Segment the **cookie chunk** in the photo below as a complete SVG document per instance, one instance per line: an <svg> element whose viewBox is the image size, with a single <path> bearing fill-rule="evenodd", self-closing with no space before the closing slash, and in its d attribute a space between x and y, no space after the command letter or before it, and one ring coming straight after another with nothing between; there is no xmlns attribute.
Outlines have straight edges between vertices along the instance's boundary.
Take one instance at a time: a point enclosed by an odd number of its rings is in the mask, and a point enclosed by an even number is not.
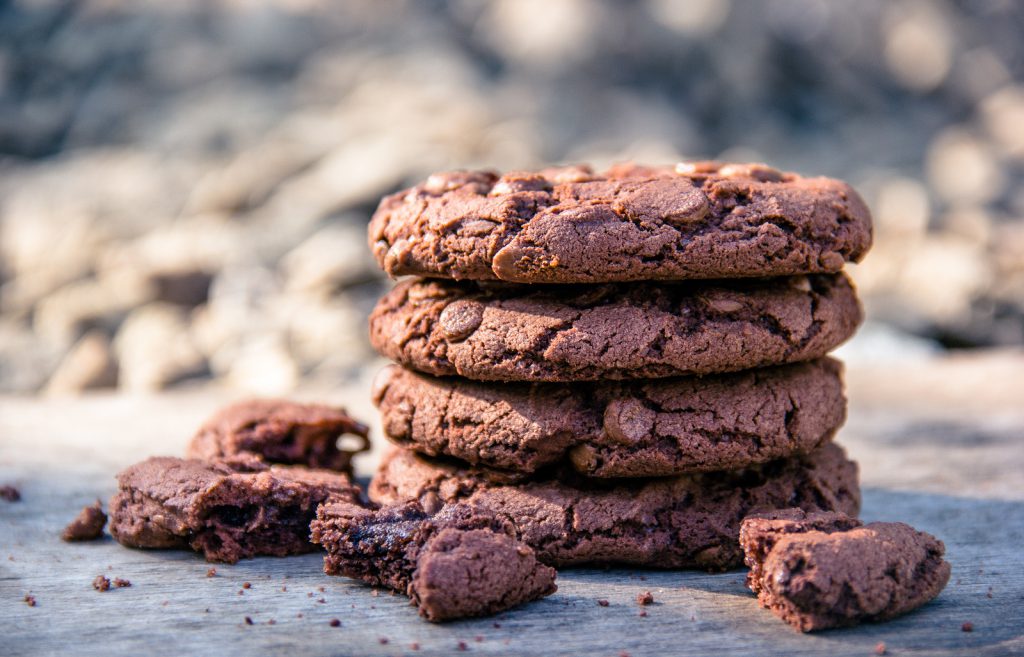
<svg viewBox="0 0 1024 657"><path fill-rule="evenodd" d="M839 362L827 358L803 363L697 378L573 384L480 383L458 378L434 378L390 365L379 374L374 385L374 401L381 410L384 434L395 443L426 455L456 457L473 465L513 473L530 474L542 468L566 462L583 474L599 477L646 477L740 468L811 451L831 438L844 420L846 407Z"/></svg>
<svg viewBox="0 0 1024 657"><path fill-rule="evenodd" d="M240 559L261 555L282 556L310 551L314 548L308 539L310 523L318 505L329 500L358 501L359 491L344 474L295 466L270 466L252 457L210 461L188 460L170 457L154 457L125 469L118 475L119 491L110 502L110 533L123 545L140 548L191 548L204 554L207 560L232 563Z"/></svg>
<svg viewBox="0 0 1024 657"><path fill-rule="evenodd" d="M579 166L528 173L452 172L432 175L425 183L384 198L369 225L369 243L378 262L392 276L406 275L529 283L587 283L781 276L838 272L846 261L859 261L872 244L871 216L861 197L846 183L828 178L806 178L757 164L693 162L670 167L619 166L600 174Z"/></svg>
<svg viewBox="0 0 1024 657"><path fill-rule="evenodd" d="M61 535L62 539L69 542L95 540L102 536L103 529L107 521L107 515L103 510L101 502L97 500L94 504L83 508L75 519L65 527Z"/></svg>
<svg viewBox="0 0 1024 657"><path fill-rule="evenodd" d="M416 499L428 511L436 511L446 504L460 501L510 519L518 537L535 550L540 561L555 567L575 565L616 563L659 568L701 568L718 571L742 564L742 552L737 541L741 519L753 512L798 506L810 510L836 510L855 515L860 505L856 467L837 445L830 443L806 455L737 471L700 474L645 480L595 480L564 472L545 478L506 485L495 482L475 471L398 449L386 457L370 486L370 498L384 505Z"/></svg>
<svg viewBox="0 0 1024 657"><path fill-rule="evenodd" d="M350 417L343 409L317 404L303 404L280 400L250 400L231 405L219 411L200 428L188 447L187 456L191 458L210 459L240 455L255 455L269 462L302 465L312 468L324 468L351 474L351 460L354 454L365 451L369 448L368 428ZM338 448L341 436L350 436L354 445L345 449Z"/></svg>
<svg viewBox="0 0 1024 657"><path fill-rule="evenodd" d="M759 603L802 632L890 619L913 610L937 596L950 578L950 564L943 560L944 544L934 537L902 523L875 522L865 525L840 513L806 513L798 508L752 516L744 520L740 533L740 541L749 567L748 585L758 596Z"/></svg>
<svg viewBox="0 0 1024 657"><path fill-rule="evenodd" d="M401 282L378 303L370 318L371 344L383 355L417 371L441 376L456 375L482 381L570 381L653 378L726 372L819 358L851 336L861 320L861 310L850 281L842 274L763 280L747 280L647 285L612 284L589 286L526 287L415 279Z"/></svg>
<svg viewBox="0 0 1024 657"><path fill-rule="evenodd" d="M408 594L423 617L436 622L466 617L490 615L551 594L556 590L554 570L538 562L533 549L515 539L511 524L491 513L462 504L446 505L434 514L427 513L418 502L411 502L374 510L343 502L322 505L312 525L312 540L326 548L325 572L332 575L346 575L374 585L382 585Z"/></svg>

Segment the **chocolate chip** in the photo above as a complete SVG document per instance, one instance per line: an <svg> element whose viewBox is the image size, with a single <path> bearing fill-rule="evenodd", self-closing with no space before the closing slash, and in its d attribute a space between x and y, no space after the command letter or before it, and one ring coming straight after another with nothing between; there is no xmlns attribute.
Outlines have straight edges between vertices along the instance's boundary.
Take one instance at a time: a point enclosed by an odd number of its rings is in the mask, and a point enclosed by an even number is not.
<svg viewBox="0 0 1024 657"><path fill-rule="evenodd" d="M439 320L445 339L451 342L457 342L463 340L473 333L481 325L484 310L483 305L473 300L456 300L446 306L440 315Z"/></svg>

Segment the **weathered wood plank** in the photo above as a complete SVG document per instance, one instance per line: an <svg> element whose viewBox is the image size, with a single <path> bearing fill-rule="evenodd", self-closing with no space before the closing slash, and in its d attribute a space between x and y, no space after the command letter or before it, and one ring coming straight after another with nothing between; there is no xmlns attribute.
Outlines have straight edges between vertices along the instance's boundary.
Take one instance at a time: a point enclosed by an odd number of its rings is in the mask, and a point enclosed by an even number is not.
<svg viewBox="0 0 1024 657"><path fill-rule="evenodd" d="M240 655L274 652L302 655L453 654L462 640L471 654L704 655L716 653L764 655L870 655L879 641L894 655L1024 655L1024 463L1024 401L1004 358L913 369L849 371L853 409L840 441L862 462L865 519L903 520L943 538L954 567L952 583L936 601L916 613L889 623L803 637L757 607L739 571L722 575L618 569L562 571L555 596L496 618L437 626L420 621L403 596L373 595L363 585L322 575L319 556L253 560L218 568L218 577L206 578L207 564L193 553L128 551L110 540L70 546L59 541L58 532L83 504L113 492L112 472L152 453L179 453L193 428L225 398L214 393L196 391L149 398L100 397L58 401L0 398L0 482L18 484L25 498L19 504L0 503L0 613L4 626L0 655L80 654L85 655L191 654ZM342 390L303 395L346 403L361 417L371 418L364 381ZM91 580L100 573L130 579L133 587L101 593L92 590ZM967 403L958 404L951 391L950 369L973 386ZM642 590L651 590L657 602L642 618L633 598ZM36 596L38 607L23 603L26 592ZM965 620L975 625L971 634L960 631ZM608 608L596 605L598 597L610 600ZM332 617L342 620L339 628L329 627ZM366 473L373 458L358 463ZM253 585L239 596L243 581Z"/></svg>

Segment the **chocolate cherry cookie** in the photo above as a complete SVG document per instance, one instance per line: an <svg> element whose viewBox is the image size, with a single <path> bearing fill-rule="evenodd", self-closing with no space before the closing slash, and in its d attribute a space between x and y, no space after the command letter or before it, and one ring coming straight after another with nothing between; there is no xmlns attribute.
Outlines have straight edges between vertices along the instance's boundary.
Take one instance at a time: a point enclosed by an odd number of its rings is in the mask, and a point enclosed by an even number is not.
<svg viewBox="0 0 1024 657"><path fill-rule="evenodd" d="M619 166L599 174L584 166L548 169L535 173L450 172L432 175L426 182L383 199L369 226L369 244L387 274L533 283L591 283L625 281L761 277L838 272L846 261L858 262L872 244L871 216L861 197L846 183L828 178L807 178L758 164L689 162L670 167Z"/></svg>

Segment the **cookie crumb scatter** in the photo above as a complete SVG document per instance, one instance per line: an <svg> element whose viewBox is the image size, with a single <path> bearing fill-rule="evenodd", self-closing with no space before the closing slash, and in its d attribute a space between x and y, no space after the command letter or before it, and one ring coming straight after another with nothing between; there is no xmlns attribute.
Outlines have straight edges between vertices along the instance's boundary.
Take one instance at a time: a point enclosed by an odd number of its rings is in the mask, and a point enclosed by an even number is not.
<svg viewBox="0 0 1024 657"><path fill-rule="evenodd" d="M114 587L121 588L130 587L132 583L128 580L120 578L115 578L112 583Z"/></svg>
<svg viewBox="0 0 1024 657"><path fill-rule="evenodd" d="M20 491L16 487L9 485L0 486L0 498L11 503L20 501L21 497Z"/></svg>
<svg viewBox="0 0 1024 657"><path fill-rule="evenodd" d="M961 630L964 632L973 632L974 627L972 622L964 622L962 625Z"/></svg>
<svg viewBox="0 0 1024 657"><path fill-rule="evenodd" d="M339 619L335 618L329 621L329 625L332 627L338 627L341 625L341 621Z"/></svg>
<svg viewBox="0 0 1024 657"><path fill-rule="evenodd" d="M247 581L245 582L243 582L242 587L244 589L250 589L251 587L251 583Z"/></svg>
<svg viewBox="0 0 1024 657"><path fill-rule="evenodd" d="M62 539L69 542L94 540L101 537L107 521L107 516L103 510L101 501L97 500L94 504L83 508L79 513L64 529L61 535Z"/></svg>
<svg viewBox="0 0 1024 657"><path fill-rule="evenodd" d="M637 604L643 606L653 604L654 598L650 591L646 591L637 595L636 600Z"/></svg>
<svg viewBox="0 0 1024 657"><path fill-rule="evenodd" d="M599 599L598 601L597 599L597 604L602 607L607 607L611 604L610 603L607 599Z"/></svg>
<svg viewBox="0 0 1024 657"><path fill-rule="evenodd" d="M245 616L244 621L246 625L254 625L254 623L251 617L247 616Z"/></svg>
<svg viewBox="0 0 1024 657"><path fill-rule="evenodd" d="M885 642L879 642L874 649L874 655L887 655L887 648Z"/></svg>
<svg viewBox="0 0 1024 657"><path fill-rule="evenodd" d="M27 593L24 597L24 601L28 607L35 607L37 604L35 596Z"/></svg>
<svg viewBox="0 0 1024 657"><path fill-rule="evenodd" d="M93 581L92 584L94 589L101 592L105 592L109 590L111 586L111 583L109 579L102 575L98 575Z"/></svg>
<svg viewBox="0 0 1024 657"><path fill-rule="evenodd" d="M206 575L207 578L211 578L217 576L217 569L212 567L207 570Z"/></svg>

